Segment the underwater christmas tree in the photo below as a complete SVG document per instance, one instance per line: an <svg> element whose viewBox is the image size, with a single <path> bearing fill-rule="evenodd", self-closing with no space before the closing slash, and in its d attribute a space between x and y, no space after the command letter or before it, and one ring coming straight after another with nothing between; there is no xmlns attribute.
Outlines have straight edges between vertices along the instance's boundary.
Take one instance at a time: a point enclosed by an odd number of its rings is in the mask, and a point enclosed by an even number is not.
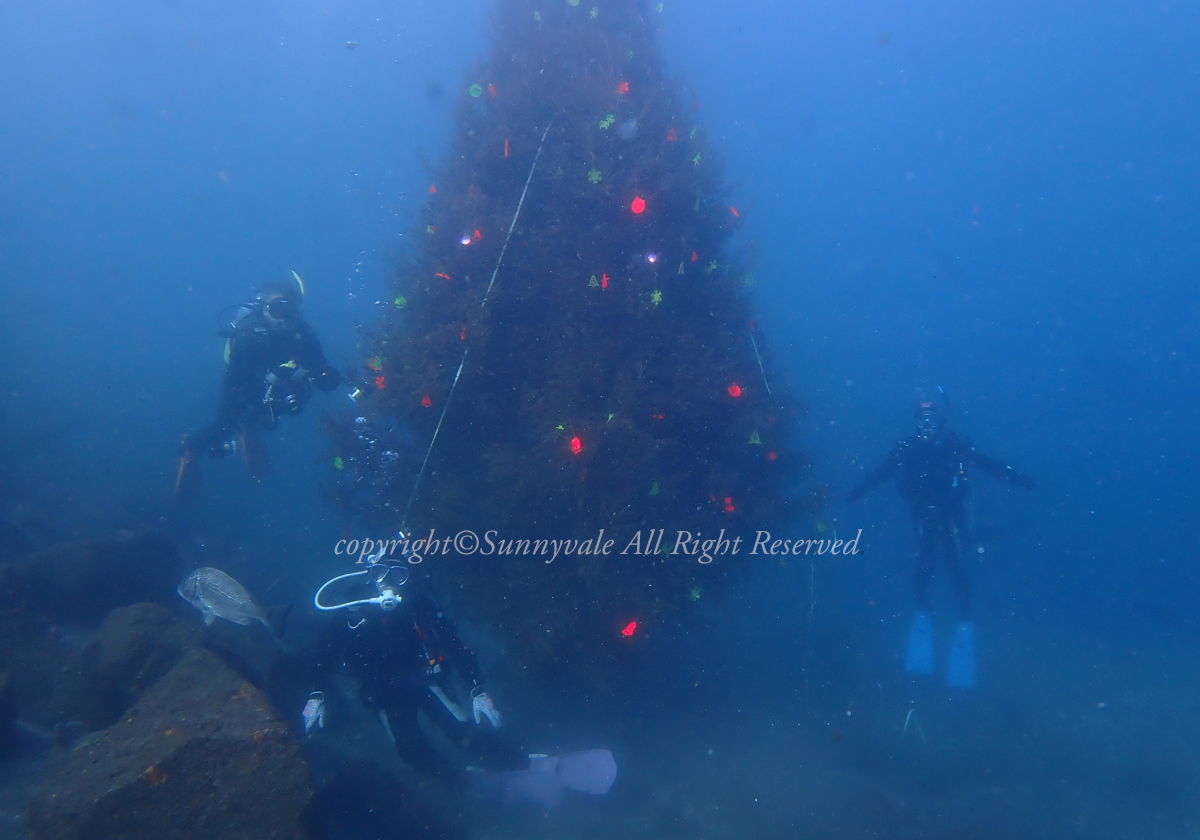
<svg viewBox="0 0 1200 840"><path fill-rule="evenodd" d="M495 529L501 538L594 537L600 528L618 542L609 556L575 557L449 556L427 559L428 571L467 604L475 617L501 627L535 658L589 660L629 622L662 623L757 560L744 554L704 565L692 557L619 553L640 528L644 552L651 528L667 528L661 551L674 547L674 530L747 535L800 513L786 504L805 459L788 444L800 409L782 382L776 383L752 319L750 268L725 252L738 220L687 88L667 77L653 37L661 9L636 0L500 0L491 58L476 67L456 111L453 146L432 181L419 223L420 241L398 269L389 315L372 330L356 413L332 422L336 471L328 491L365 521L449 533ZM409 504L414 481L453 392L414 503Z"/></svg>

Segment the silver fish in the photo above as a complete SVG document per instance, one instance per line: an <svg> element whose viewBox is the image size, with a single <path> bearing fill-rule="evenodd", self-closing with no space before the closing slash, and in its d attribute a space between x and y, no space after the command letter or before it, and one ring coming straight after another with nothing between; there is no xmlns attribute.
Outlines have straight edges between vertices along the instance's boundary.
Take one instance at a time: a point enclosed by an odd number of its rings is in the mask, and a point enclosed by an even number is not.
<svg viewBox="0 0 1200 840"><path fill-rule="evenodd" d="M287 608L269 610L261 606L243 586L227 574L215 568L205 567L196 570L179 584L177 590L182 598L200 610L206 624L212 624L217 617L241 625L247 625L259 620L277 638L282 632L281 623Z"/></svg>

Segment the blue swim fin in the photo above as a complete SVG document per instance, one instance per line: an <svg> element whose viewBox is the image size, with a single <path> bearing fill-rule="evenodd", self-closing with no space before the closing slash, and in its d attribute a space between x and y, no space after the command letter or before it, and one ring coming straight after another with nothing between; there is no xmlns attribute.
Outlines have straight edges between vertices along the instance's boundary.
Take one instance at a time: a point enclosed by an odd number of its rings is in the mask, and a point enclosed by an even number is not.
<svg viewBox="0 0 1200 840"><path fill-rule="evenodd" d="M960 622L951 645L947 671L947 687L952 688L974 689L977 680L975 643L972 622Z"/></svg>
<svg viewBox="0 0 1200 840"><path fill-rule="evenodd" d="M920 611L915 614L911 627L908 642L905 663L905 670L910 673L928 675L932 673L933 667L932 621L929 612Z"/></svg>

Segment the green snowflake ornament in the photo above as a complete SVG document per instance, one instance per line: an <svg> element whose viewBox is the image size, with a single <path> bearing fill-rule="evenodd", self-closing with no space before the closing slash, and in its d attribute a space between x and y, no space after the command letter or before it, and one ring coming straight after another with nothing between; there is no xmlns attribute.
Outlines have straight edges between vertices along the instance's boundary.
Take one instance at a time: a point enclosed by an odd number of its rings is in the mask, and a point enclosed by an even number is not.
<svg viewBox="0 0 1200 840"><path fill-rule="evenodd" d="M587 173L587 177L590 182L594 184L598 184L602 178L601 172L597 169L594 168Z"/></svg>
<svg viewBox="0 0 1200 840"><path fill-rule="evenodd" d="M660 290L654 290L651 295L651 300L653 304L657 306L661 303L662 298L662 294Z"/></svg>
<svg viewBox="0 0 1200 840"><path fill-rule="evenodd" d="M615 116L612 114L610 114L600 121L599 126L602 129L608 129L613 125L615 121Z"/></svg>

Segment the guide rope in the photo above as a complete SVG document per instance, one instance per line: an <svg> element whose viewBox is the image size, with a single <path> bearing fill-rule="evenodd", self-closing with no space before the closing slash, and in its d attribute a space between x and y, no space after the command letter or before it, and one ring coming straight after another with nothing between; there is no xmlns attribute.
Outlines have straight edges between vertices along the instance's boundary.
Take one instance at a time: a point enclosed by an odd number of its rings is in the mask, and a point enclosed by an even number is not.
<svg viewBox="0 0 1200 840"><path fill-rule="evenodd" d="M401 530L406 532L408 517L423 479L428 462L431 455L466 361L469 350L468 344L464 351L430 443L415 482L403 515ZM503 261L510 240L516 225L550 127L549 123L544 131L505 238L494 270L480 305L481 309L485 306Z"/></svg>

